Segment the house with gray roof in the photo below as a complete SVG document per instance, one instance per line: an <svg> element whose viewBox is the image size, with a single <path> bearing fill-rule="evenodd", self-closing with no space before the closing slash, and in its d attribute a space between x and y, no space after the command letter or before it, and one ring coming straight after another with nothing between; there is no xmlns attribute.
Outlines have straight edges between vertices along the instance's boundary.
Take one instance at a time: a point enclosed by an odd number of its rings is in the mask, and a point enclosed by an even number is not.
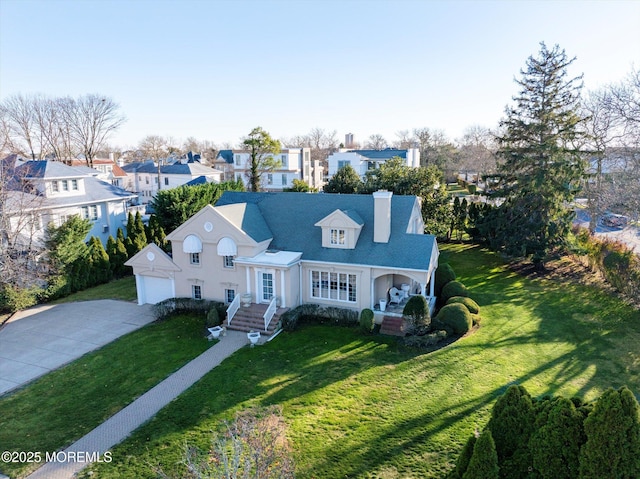
<svg viewBox="0 0 640 479"><path fill-rule="evenodd" d="M213 182L218 183L222 181L223 171L203 165L199 161L177 162L170 164L158 164L150 160L143 162L136 162L123 165L122 169L128 175L124 183L127 190L139 194L142 205L150 202L159 190L179 187L199 178L199 182Z"/></svg>
<svg viewBox="0 0 640 479"><path fill-rule="evenodd" d="M58 161L28 161L19 163L11 172L11 181L5 183L7 187L3 208L10 213L10 225L15 241L13 246L18 248L21 243L26 249L31 244L41 242L48 224L60 225L73 215L78 215L91 221L93 226L87 237L96 236L105 244L109 235L115 235L118 227L126 225L128 205L138 197L110 183L97 179L94 170L72 167ZM28 216L30 221L23 220Z"/></svg>
<svg viewBox="0 0 640 479"><path fill-rule="evenodd" d="M380 150L352 150L342 149L330 155L327 160L328 164L328 177L330 178L342 167L349 165L364 179L367 171L379 168L381 164L392 158L397 157L401 158L407 166L418 168L420 165L420 152L418 148L403 149L388 148Z"/></svg>
<svg viewBox="0 0 640 479"><path fill-rule="evenodd" d="M379 313L389 314L391 306L399 309L411 295L425 295L432 310L435 304L434 285L439 253L436 237L424 233L420 198L412 196L395 196L386 190L369 195L339 195L335 194L225 192L215 206L208 205L167 236L172 248L171 257L151 244L126 263L134 269L139 303L155 303L171 297L186 297L223 301L230 304L231 325L239 303L287 308L309 303L361 310L368 307Z"/></svg>

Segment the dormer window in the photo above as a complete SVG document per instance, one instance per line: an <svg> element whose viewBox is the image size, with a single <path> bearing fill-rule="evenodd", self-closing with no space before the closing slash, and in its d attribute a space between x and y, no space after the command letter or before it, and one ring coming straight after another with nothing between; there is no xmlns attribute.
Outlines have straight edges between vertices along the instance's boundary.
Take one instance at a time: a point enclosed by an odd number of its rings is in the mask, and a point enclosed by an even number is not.
<svg viewBox="0 0 640 479"><path fill-rule="evenodd" d="M59 192L59 186L58 181L52 181L52 192L57 193Z"/></svg>
<svg viewBox="0 0 640 479"><path fill-rule="evenodd" d="M333 245L345 245L346 237L346 233L344 229L333 229L333 227L330 231L330 244Z"/></svg>
<svg viewBox="0 0 640 479"><path fill-rule="evenodd" d="M67 191L69 191L69 184L68 180L63 180L61 181L62 185L62 190L66 192Z"/></svg>
<svg viewBox="0 0 640 479"><path fill-rule="evenodd" d="M77 191L78 189L78 180L74 179L72 179L71 182L71 188L73 191Z"/></svg>

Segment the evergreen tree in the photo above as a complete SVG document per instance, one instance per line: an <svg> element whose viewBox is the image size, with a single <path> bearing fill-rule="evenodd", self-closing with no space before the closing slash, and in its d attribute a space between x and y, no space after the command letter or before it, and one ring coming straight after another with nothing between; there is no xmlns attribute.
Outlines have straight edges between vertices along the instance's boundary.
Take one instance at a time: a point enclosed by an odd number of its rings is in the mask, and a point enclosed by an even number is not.
<svg viewBox="0 0 640 479"><path fill-rule="evenodd" d="M584 428L587 439L580 452L580 479L599 479L603 478L620 479L636 479L640 477L640 407L632 392L627 387L623 387L618 390L609 389L602 394L594 408L584 422Z"/></svg>
<svg viewBox="0 0 640 479"><path fill-rule="evenodd" d="M543 479L576 479L579 468L579 458L580 448L585 441L583 423L584 418L576 409L574 405L570 400L561 397L553 401L548 401L550 408L539 416L547 416L541 422L536 421L537 425L536 431L532 434L529 444L534 467Z"/></svg>
<svg viewBox="0 0 640 479"><path fill-rule="evenodd" d="M161 248L165 249L167 244L166 239L166 235L164 230L160 224L157 216L154 214L150 216L148 226L145 228L146 232L147 241L150 243L154 243Z"/></svg>
<svg viewBox="0 0 640 479"><path fill-rule="evenodd" d="M500 467L500 476L505 478L516 477L523 478L527 477L531 466L531 460L528 443L534 427L535 415L533 403L530 395L523 386L512 385L507 390L497 401L492 411L492 415L487 427L491 432L494 439Z"/></svg>
<svg viewBox="0 0 640 479"><path fill-rule="evenodd" d="M109 257L113 265L113 273L115 277L119 278L131 273L131 269L124 264L129 257L126 248L125 244L122 239L118 236L116 243L115 253L113 257Z"/></svg>
<svg viewBox="0 0 640 479"><path fill-rule="evenodd" d="M138 211L135 216L134 225L134 236L132 240L135 246L136 253L142 250L148 243L145 231L145 227L140 212Z"/></svg>
<svg viewBox="0 0 640 479"><path fill-rule="evenodd" d="M461 479L468 467L471 458L473 454L474 447L477 439L476 434L471 435L465 444L461 453L456 462L456 466L453 474L451 479ZM495 443L494 448L495 450Z"/></svg>
<svg viewBox="0 0 640 479"><path fill-rule="evenodd" d="M99 238L92 236L89 242L88 249L88 261L90 265L90 273L89 282L91 286L105 283L111 280L112 276L111 266L109 261L109 257L102 244Z"/></svg>
<svg viewBox="0 0 640 479"><path fill-rule="evenodd" d="M322 190L326 193L336 193L351 194L361 192L364 186L364 185L360 177L351 165L347 164L338 170L324 186Z"/></svg>
<svg viewBox="0 0 640 479"><path fill-rule="evenodd" d="M496 451L496 447L490 429L485 429L475 443L472 455L465 473L462 475L462 479L498 479L499 475L498 457Z"/></svg>
<svg viewBox="0 0 640 479"><path fill-rule="evenodd" d="M562 245L571 226L572 216L568 206L573 199L585 174L585 165L575 144L581 139L581 123L585 120L578 114L581 77L567 79L567 69L573 62L557 45L550 51L543 42L538 57L528 58L526 71L521 71L522 78L516 81L522 90L514 98L515 106L506 108L506 118L500 123L505 132L499 139L499 183L493 195L504 199L500 207L494 210L492 219L494 232L490 237L491 246L512 256L530 258L536 266L542 267L556 248Z"/></svg>

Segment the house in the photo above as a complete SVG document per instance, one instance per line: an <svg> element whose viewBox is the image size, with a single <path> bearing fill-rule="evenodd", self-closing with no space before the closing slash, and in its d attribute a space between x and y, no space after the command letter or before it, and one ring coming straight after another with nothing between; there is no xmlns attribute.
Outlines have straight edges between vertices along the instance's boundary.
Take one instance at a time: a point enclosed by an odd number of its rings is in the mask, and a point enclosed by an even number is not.
<svg viewBox="0 0 640 479"><path fill-rule="evenodd" d="M293 186L293 179L305 181L311 187L321 189L323 182L323 168L318 160L311 161L311 148L284 148L277 154L273 155L274 160L279 161L280 167L262 174L262 188L266 191L282 191ZM225 172L225 180L240 179L248 186L248 173L250 165L250 154L248 150L232 149L234 150L220 150L213 165Z"/></svg>
<svg viewBox="0 0 640 479"><path fill-rule="evenodd" d="M41 242L48 224L52 223L58 226L75 214L92 221L93 226L87 237L96 236L105 244L110 234L115 236L118 227L126 226L128 205L137 199L137 196L97 178L94 170L85 167L76 169L61 162L44 160L20 162L11 170L11 181L5 181L6 195L4 207L9 213L11 229L17 239L16 246L22 244L26 248L31 244ZM23 221L28 214L30 221Z"/></svg>
<svg viewBox="0 0 640 479"><path fill-rule="evenodd" d="M125 189L139 194L141 203L145 204L151 201L158 190L169 189L184 185L200 177L204 177L206 181L218 183L222 181L223 172L219 170L206 166L194 160L186 163L178 162L160 165L151 160L126 164L122 168L126 173Z"/></svg>
<svg viewBox="0 0 640 479"><path fill-rule="evenodd" d="M420 199L413 196L394 196L391 192L380 191L370 195L337 195L330 194L225 192L215 206L208 205L167 236L172 248L171 257L154 245L149 245L126 263L134 268L139 304L154 303L173 297L188 297L223 301L232 305L229 314L233 315L242 295L242 301L285 308L310 303L361 310L365 308L383 311L389 302L403 303L410 295L419 294L426 297L432 310L435 304L434 285L439 252L435 236L424 234Z"/></svg>
<svg viewBox="0 0 640 479"><path fill-rule="evenodd" d="M343 166L350 165L363 179L367 171L379 168L381 164L394 157L398 157L404 160L406 165L412 167L420 167L420 152L418 148L402 149L387 148L382 150L350 150L342 149L329 156L327 160L328 164L328 175L330 179Z"/></svg>

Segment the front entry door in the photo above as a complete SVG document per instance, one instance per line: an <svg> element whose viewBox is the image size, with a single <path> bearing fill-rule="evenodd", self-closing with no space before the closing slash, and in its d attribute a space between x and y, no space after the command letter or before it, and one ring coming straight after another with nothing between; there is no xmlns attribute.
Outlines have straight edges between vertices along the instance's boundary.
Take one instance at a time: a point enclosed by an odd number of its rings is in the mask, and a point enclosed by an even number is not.
<svg viewBox="0 0 640 479"><path fill-rule="evenodd" d="M274 295L274 272L270 271L263 271L259 273L259 293L260 302L265 303L270 302Z"/></svg>

